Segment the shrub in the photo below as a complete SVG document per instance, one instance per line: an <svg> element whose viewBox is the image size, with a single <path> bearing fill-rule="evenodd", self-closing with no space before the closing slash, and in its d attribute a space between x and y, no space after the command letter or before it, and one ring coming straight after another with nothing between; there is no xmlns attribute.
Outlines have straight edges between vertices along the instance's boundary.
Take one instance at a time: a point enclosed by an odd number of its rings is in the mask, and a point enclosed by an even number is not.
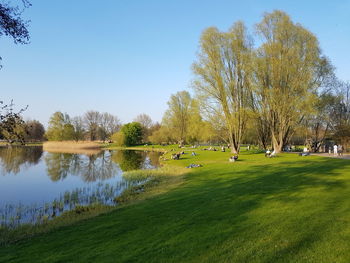
<svg viewBox="0 0 350 263"><path fill-rule="evenodd" d="M125 138L124 134L120 131L115 133L111 136L111 140L118 146L125 146Z"/></svg>
<svg viewBox="0 0 350 263"><path fill-rule="evenodd" d="M124 144L125 146L129 146L138 145L142 143L142 127L140 123L136 122L132 122L132 123L125 124L121 129L122 134L123 132L124 138Z"/></svg>

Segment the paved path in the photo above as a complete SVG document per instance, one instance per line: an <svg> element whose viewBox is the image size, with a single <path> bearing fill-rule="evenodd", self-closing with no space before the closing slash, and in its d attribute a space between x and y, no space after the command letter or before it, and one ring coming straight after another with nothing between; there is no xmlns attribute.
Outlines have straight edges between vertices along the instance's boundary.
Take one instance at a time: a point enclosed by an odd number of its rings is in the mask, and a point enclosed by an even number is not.
<svg viewBox="0 0 350 263"><path fill-rule="evenodd" d="M350 154L348 153L344 154L341 156L334 156L332 152L332 154L324 153L311 153L311 155L321 156L323 157L327 157L341 159L350 159Z"/></svg>

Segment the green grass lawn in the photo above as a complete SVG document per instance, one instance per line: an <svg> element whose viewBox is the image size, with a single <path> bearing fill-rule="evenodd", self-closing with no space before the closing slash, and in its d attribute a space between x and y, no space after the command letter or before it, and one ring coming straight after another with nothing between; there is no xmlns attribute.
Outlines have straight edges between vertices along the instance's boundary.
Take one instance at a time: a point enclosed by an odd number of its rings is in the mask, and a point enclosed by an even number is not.
<svg viewBox="0 0 350 263"><path fill-rule="evenodd" d="M300 157L295 154L283 154L275 158L265 158L263 154L241 154L238 162L228 163L229 153L202 151L198 150L198 156L184 155L181 161L167 161L172 165L186 166L191 163L201 163L203 168L189 169L181 185L172 190L154 197L75 224L61 228L9 246L0 248L0 262L240 262L350 262L350 161L312 156L308 157Z"/></svg>

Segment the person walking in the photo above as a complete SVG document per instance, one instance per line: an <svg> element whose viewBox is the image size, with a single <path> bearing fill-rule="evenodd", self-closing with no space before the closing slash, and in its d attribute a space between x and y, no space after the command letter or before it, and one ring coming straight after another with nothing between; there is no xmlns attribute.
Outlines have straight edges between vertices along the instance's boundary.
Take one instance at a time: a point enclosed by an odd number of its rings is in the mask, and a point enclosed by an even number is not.
<svg viewBox="0 0 350 263"><path fill-rule="evenodd" d="M336 143L333 148L333 150L334 156L338 156L338 147Z"/></svg>
<svg viewBox="0 0 350 263"><path fill-rule="evenodd" d="M343 156L343 149L342 145L338 145L338 154L339 156Z"/></svg>

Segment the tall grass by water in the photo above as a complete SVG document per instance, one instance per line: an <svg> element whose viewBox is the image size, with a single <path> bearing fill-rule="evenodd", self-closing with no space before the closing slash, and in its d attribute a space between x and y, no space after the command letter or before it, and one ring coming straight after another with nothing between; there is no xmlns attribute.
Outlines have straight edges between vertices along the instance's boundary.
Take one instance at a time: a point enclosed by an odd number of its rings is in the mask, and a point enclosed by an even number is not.
<svg viewBox="0 0 350 263"><path fill-rule="evenodd" d="M39 204L24 205L20 204L15 205L11 204L6 205L0 209L0 227L15 228L23 224L40 224L52 219L60 215L64 212L74 209L79 206L85 206L95 204L95 203L107 205L114 205L116 197L121 194L123 190L127 189L139 183L138 181L133 181L124 180L112 184L107 184L99 183L95 186L77 188L72 191L67 191L51 202Z"/></svg>
<svg viewBox="0 0 350 263"><path fill-rule="evenodd" d="M100 183L93 187L88 187L78 188L72 191L67 191L54 201L41 204L25 205L6 205L0 212L0 246L6 244L40 233L44 233L60 226L68 225L83 219L92 217L111 210L121 205L124 205L134 200L136 201L145 196L154 194L158 194L165 191L166 187L160 189L156 186L163 182L171 186L174 183L168 178L177 178L172 175L183 173L183 169L172 169L168 167L148 170L137 170L126 172L122 181L111 184L105 183Z"/></svg>
<svg viewBox="0 0 350 263"><path fill-rule="evenodd" d="M101 149L101 144L97 143L98 142L82 141L49 141L43 143L43 150L50 152L61 152L70 153L85 154L92 155L98 153Z"/></svg>

